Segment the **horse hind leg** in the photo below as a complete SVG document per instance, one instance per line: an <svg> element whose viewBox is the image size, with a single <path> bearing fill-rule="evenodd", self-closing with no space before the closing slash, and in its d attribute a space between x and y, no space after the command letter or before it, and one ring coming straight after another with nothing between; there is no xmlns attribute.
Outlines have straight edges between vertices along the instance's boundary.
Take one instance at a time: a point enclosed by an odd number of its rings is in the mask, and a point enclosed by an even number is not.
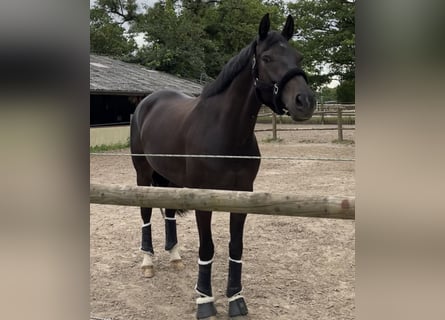
<svg viewBox="0 0 445 320"><path fill-rule="evenodd" d="M170 265L176 270L180 270L184 269L184 265L181 257L179 252L179 248L177 238L177 230L176 217L175 217L177 210L175 209L165 209L165 213L163 213L164 218L165 222L165 250L170 253ZM153 181L153 185L161 187L175 187L171 182L159 174L155 170L152 175Z"/></svg>
<svg viewBox="0 0 445 320"><path fill-rule="evenodd" d="M184 265L181 257L178 243L177 238L177 233L176 216L175 218L176 210L174 209L166 209L164 218L165 222L165 250L170 253L170 265L176 270L180 270L184 269Z"/></svg>
<svg viewBox="0 0 445 320"><path fill-rule="evenodd" d="M141 233L142 237L141 242L141 246L140 248L143 254L143 260L141 266L142 273L144 277L150 278L154 276L154 272L153 259L154 253L152 241L152 231L151 224L152 208L146 207L140 207L141 217L143 221ZM133 164L136 170L137 178L137 186L150 186L152 182L152 173L153 171L144 157L133 156L132 158Z"/></svg>
<svg viewBox="0 0 445 320"><path fill-rule="evenodd" d="M152 242L152 238L151 221L150 223L152 208L145 208L141 207L141 215L143 218L144 223L142 226L142 231L141 250L143 254L143 260L141 265L141 269L144 277L149 278L154 277L154 271L153 260L154 252Z"/></svg>
<svg viewBox="0 0 445 320"><path fill-rule="evenodd" d="M137 186L151 186L153 170L147 160L144 156L138 156L138 154L143 154L144 152L140 135L138 123L139 107L138 107L135 112L130 124L130 147L131 153L136 155L132 156L132 162L136 172L137 178ZM150 278L154 276L153 259L154 253L152 241L152 231L151 224L152 208L146 207L140 207L141 215L143 222L142 229L141 250L143 254L143 260L141 266L143 276Z"/></svg>

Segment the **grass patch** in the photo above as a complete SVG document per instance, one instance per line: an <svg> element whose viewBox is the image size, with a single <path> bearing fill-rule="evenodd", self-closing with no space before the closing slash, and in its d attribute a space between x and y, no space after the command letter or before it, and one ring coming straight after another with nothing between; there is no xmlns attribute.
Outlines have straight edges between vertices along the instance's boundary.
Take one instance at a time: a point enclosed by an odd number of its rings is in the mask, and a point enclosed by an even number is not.
<svg viewBox="0 0 445 320"><path fill-rule="evenodd" d="M316 143L316 141L312 139L303 139L298 141L300 142L298 143Z"/></svg>
<svg viewBox="0 0 445 320"><path fill-rule="evenodd" d="M102 152L115 150L128 148L129 146L129 141L125 142L127 143L119 143L108 145L104 145L104 144L96 146L90 146L90 152L96 153L97 152Z"/></svg>
<svg viewBox="0 0 445 320"><path fill-rule="evenodd" d="M293 121L290 117L286 116L277 116L277 123L280 124L294 124L298 122ZM305 124L322 124L322 121L321 116L316 115L318 116L314 116L310 119L305 121L299 122L297 123ZM342 123L346 125L354 125L355 123L355 117L347 116L343 116L342 119ZM336 125L337 123L337 117L335 116L325 116L324 119L324 124L329 124ZM268 116L270 117L261 117L257 119L257 123L272 123L272 116Z"/></svg>
<svg viewBox="0 0 445 320"><path fill-rule="evenodd" d="M340 141L337 139L336 139L331 142L333 143L339 144L350 145L355 145L355 141L353 140L344 139L341 141Z"/></svg>

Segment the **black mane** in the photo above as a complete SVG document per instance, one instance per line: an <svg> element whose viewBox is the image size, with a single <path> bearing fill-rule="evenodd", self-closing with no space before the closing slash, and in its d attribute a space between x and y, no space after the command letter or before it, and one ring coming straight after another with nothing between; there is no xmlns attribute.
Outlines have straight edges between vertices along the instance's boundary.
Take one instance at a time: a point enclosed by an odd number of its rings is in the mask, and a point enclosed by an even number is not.
<svg viewBox="0 0 445 320"><path fill-rule="evenodd" d="M229 61L223 68L215 80L204 87L200 97L204 98L208 98L218 94L225 90L229 86L232 81L244 68L252 59L254 52L255 52L256 40L255 40L242 49L236 56L232 57Z"/></svg>
<svg viewBox="0 0 445 320"><path fill-rule="evenodd" d="M208 98L223 92L230 84L233 80L245 67L251 61L255 51L258 39L254 39L250 44L245 47L235 56L230 59L228 63L227 62L215 80L204 87L201 94L201 98ZM275 31L271 31L265 39L261 41L263 48L269 48L280 41L288 42L281 34Z"/></svg>

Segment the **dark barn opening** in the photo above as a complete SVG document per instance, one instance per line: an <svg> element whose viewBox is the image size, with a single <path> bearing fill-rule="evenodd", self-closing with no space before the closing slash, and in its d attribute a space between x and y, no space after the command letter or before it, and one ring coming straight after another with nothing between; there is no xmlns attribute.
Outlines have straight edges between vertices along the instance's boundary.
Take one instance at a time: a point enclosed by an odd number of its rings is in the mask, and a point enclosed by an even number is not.
<svg viewBox="0 0 445 320"><path fill-rule="evenodd" d="M95 107L90 109L90 123L91 127L113 125L128 125L130 122L130 117L139 102L144 96L135 96L113 95L108 95L90 94L90 105Z"/></svg>

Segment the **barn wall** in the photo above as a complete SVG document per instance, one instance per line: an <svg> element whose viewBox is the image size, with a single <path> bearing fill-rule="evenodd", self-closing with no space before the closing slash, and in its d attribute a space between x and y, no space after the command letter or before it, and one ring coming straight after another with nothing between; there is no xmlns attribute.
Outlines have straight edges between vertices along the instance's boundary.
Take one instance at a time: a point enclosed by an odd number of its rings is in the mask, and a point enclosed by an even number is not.
<svg viewBox="0 0 445 320"><path fill-rule="evenodd" d="M120 126L98 127L90 128L90 146L111 145L121 143L125 143L128 141L130 134L130 125Z"/></svg>

